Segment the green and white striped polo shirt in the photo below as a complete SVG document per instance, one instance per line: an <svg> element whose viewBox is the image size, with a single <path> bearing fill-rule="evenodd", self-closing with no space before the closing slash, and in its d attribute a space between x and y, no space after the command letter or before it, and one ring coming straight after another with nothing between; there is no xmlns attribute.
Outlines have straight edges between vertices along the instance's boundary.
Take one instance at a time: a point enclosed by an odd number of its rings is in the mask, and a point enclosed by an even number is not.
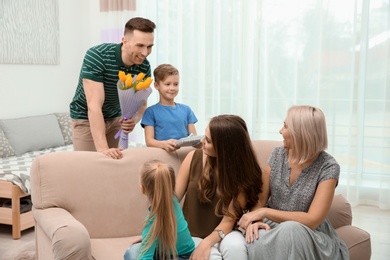
<svg viewBox="0 0 390 260"><path fill-rule="evenodd" d="M78 83L73 100L70 104L70 117L74 119L88 119L88 111L85 93L84 90L82 80L84 78L103 83L104 87L105 98L102 109L103 114L105 121L116 117L121 116L121 112L117 90L118 72L120 70L124 71L133 75L141 72L145 73L147 77L151 76L151 70L149 61L146 58L143 63L139 65L136 64L129 67L125 66L121 58L121 49L122 43L118 44L114 43L103 43L89 49L86 53L83 62Z"/></svg>

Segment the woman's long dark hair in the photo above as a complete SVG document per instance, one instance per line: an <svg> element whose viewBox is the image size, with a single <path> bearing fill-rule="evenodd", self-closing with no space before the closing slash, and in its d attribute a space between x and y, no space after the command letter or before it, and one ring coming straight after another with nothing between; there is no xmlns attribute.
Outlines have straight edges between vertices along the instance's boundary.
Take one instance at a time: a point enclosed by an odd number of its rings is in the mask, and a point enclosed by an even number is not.
<svg viewBox="0 0 390 260"><path fill-rule="evenodd" d="M216 192L219 198L216 210L216 215L226 215L238 219L242 214L243 210L248 209L255 205L258 201L262 185L262 173L248 133L246 123L241 117L234 115L220 115L212 118L209 124L210 136L216 155L216 157L207 156L207 159L203 174L200 180L199 185L203 195L203 201L210 201ZM245 208L241 208L237 199L239 193L244 193L247 201ZM232 215L228 210L230 203L232 203L234 211Z"/></svg>

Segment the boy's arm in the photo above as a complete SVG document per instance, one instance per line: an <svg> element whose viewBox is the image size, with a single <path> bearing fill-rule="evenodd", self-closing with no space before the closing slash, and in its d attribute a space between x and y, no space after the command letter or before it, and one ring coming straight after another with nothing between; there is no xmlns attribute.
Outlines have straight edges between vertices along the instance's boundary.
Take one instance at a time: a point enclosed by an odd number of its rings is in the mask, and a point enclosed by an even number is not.
<svg viewBox="0 0 390 260"><path fill-rule="evenodd" d="M195 124L188 124L188 135L193 134L195 136L197 136L196 127L195 129Z"/></svg>
<svg viewBox="0 0 390 260"><path fill-rule="evenodd" d="M172 152L178 149L176 146L176 140L172 139L162 141L158 140L155 139L154 131L154 127L152 126L146 126L145 124L144 128L145 136L145 141L147 146L150 147L154 147L161 148L167 151L168 152Z"/></svg>
<svg viewBox="0 0 390 260"><path fill-rule="evenodd" d="M188 131L189 135L192 134L195 136L197 136L197 132L196 129L195 124L188 124ZM192 146L199 149L200 148L202 148L202 143L200 142L199 144Z"/></svg>

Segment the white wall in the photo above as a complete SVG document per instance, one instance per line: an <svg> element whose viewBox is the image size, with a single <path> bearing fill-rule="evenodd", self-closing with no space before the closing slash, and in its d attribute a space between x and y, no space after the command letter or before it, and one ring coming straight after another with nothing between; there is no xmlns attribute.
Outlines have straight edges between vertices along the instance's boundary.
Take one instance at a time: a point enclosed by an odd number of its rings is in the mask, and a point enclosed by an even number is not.
<svg viewBox="0 0 390 260"><path fill-rule="evenodd" d="M59 23L60 57L59 65L29 65L7 64L0 64L0 119L12 118L43 114L55 112L64 112L69 111L69 104L72 98L77 85L80 68L86 50L93 45L98 44L100 37L99 32L100 28L99 19L99 1L93 0L84 1L76 0L59 0Z"/></svg>

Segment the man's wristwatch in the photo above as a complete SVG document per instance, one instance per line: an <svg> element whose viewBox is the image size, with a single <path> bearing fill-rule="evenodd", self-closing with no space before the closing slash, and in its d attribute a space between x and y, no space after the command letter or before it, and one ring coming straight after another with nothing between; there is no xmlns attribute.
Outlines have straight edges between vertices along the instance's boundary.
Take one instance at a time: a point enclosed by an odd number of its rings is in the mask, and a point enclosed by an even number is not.
<svg viewBox="0 0 390 260"><path fill-rule="evenodd" d="M216 229L213 231L216 231L220 237L222 241L223 238L224 240L225 235L223 231L221 230Z"/></svg>

